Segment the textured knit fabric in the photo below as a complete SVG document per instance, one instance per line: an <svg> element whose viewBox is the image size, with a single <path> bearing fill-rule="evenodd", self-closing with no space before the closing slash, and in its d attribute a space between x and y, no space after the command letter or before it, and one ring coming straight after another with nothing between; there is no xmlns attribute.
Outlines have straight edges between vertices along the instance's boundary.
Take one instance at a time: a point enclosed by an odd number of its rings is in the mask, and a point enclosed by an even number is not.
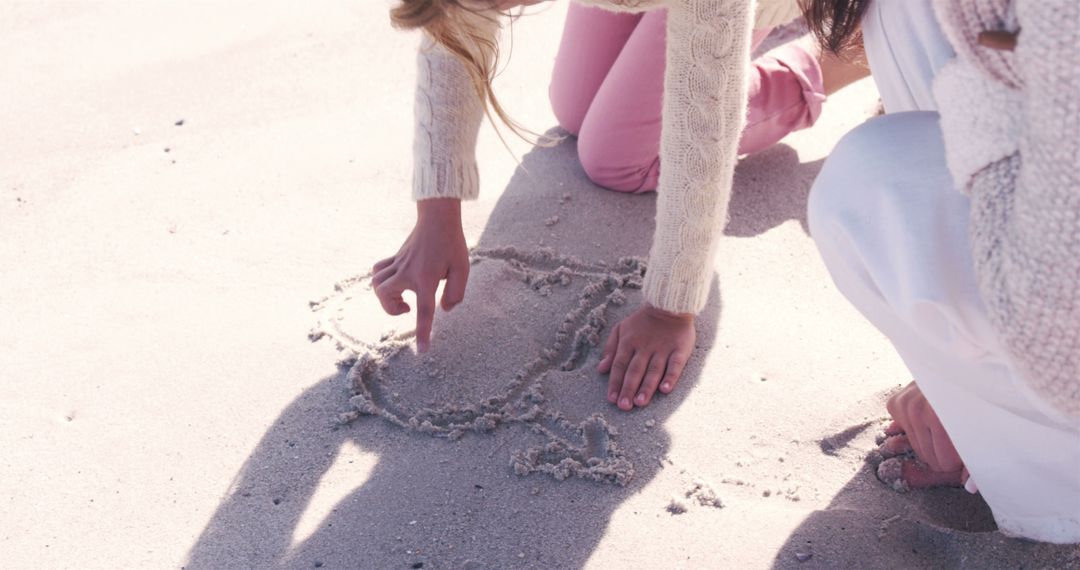
<svg viewBox="0 0 1080 570"><path fill-rule="evenodd" d="M577 154L584 172L594 183L609 190L638 193L656 190L659 179L662 101L664 89L666 10L655 10L640 14L624 14L571 2L555 62L549 93L552 109L561 127L577 139ZM747 121L740 138L739 155L748 154L767 148L791 132L811 126L819 115L825 98L820 64L802 42L790 42L751 61L748 70L748 98ZM769 35L768 29L753 31L752 49Z"/></svg>
<svg viewBox="0 0 1080 570"><path fill-rule="evenodd" d="M413 199L418 200L447 197L468 200L477 199L479 191L479 179L475 153L476 142L485 109L465 66L459 59L425 35L418 53L417 64L417 84L414 107L415 123L414 146ZM493 23L476 18L473 23L478 26L487 26L492 34L498 32Z"/></svg>
<svg viewBox="0 0 1080 570"><path fill-rule="evenodd" d="M1014 0L1015 19L1008 0L938 0L936 6L943 30L957 49L957 60L939 79L934 91L939 102L948 157L955 183L970 196L972 205L970 228L977 276L989 315L1015 360L1018 371L1032 393L1063 414L1080 419L1080 104L1080 3L1075 0ZM1012 30L1023 29L1015 52L998 51L977 45L978 34L985 30Z"/></svg>
<svg viewBox="0 0 1080 570"><path fill-rule="evenodd" d="M737 147L745 120L746 80L752 15L752 0L589 0L582 3L622 12L637 12L664 7L668 9L664 105L662 113L661 160L665 166L660 176L655 232L644 289L647 302L666 311L697 314L705 305L714 250L726 220ZM464 66L436 46L421 49L417 97L417 137L413 194L416 199L443 197L474 198L477 193L475 138L483 112ZM764 0L770 4L792 0Z"/></svg>
<svg viewBox="0 0 1080 570"><path fill-rule="evenodd" d="M933 0L873 0L868 5L861 22L866 57L886 113L913 111L936 111L938 107L933 94L934 80L943 66L955 59L956 53L941 31L934 11Z"/></svg>

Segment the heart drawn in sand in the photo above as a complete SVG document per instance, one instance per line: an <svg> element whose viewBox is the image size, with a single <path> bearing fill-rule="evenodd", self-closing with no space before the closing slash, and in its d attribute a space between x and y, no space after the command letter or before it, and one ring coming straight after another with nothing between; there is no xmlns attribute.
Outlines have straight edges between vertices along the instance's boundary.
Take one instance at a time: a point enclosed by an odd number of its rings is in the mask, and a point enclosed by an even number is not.
<svg viewBox="0 0 1080 570"><path fill-rule="evenodd" d="M370 274L339 281L333 294L311 303L312 310L326 315L309 336L313 341L329 336L347 356L342 363L349 367L352 409L340 418L347 424L363 416L375 416L410 432L454 440L468 433L488 433L507 426L519 425L542 436L545 443L512 452L509 465L520 476L542 471L561 481L571 476L625 486L635 471L616 443L617 432L600 413L575 423L549 404L544 385L552 373L580 370L592 350L599 345L611 311L626 304L628 295L640 291L646 265L638 258L624 258L616 264L587 263L546 250L523 252L511 247L471 250L470 292L466 304L439 318L445 323L430 354L420 356L411 350L413 333L384 333L374 342L363 341L348 317L348 305L355 295L370 295ZM565 315L554 330L539 330L530 323L550 323L553 309ZM521 362L510 367L492 364L493 360Z"/></svg>

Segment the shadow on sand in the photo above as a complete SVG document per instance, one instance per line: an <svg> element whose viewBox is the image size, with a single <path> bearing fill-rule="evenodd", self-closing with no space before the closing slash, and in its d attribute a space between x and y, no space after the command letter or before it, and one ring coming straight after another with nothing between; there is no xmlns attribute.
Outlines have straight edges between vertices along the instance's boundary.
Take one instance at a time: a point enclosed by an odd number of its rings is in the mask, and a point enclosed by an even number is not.
<svg viewBox="0 0 1080 570"><path fill-rule="evenodd" d="M637 493L658 473L671 443L663 422L694 388L716 333L721 307L719 288L714 278L708 305L698 320L698 346L677 391L634 413L620 413L604 401L605 377L595 374L596 349L574 371L578 380L547 387L553 403L571 420L599 412L618 430L622 452L634 465L634 477L625 487L573 478L560 482L545 474L515 476L507 459L535 435L513 424L483 434L469 433L456 441L410 432L376 417L363 417L346 426L337 422L338 415L349 410L347 368L307 389L282 412L241 469L220 506L190 551L187 568L305 568L432 568L583 567L599 543L613 512L629 497ZM614 262L624 256L647 257L654 225L654 195L622 195L598 189L587 180L578 163L573 140L552 148L538 148L528 153L496 205L477 246L483 248L514 246L524 249L544 247L591 262ZM755 190L733 194L728 235L753 237L793 218L805 226L806 191L780 194L795 175L808 187L821 163L799 164L794 150L779 146L746 160L739 166L735 187ZM453 312L462 329L502 326L470 313L469 300L497 298L496 291L478 290L471 280L467 302ZM491 353L479 355L497 376L515 368L500 363L529 356ZM555 332L520 322L515 332L545 338ZM400 375L420 375L418 365L390 369ZM326 505L313 521L309 510L315 504ZM655 420L656 429L644 429L646 420ZM325 488L337 489L332 497L323 496ZM458 340L443 340L452 348ZM456 371L443 369L448 378Z"/></svg>

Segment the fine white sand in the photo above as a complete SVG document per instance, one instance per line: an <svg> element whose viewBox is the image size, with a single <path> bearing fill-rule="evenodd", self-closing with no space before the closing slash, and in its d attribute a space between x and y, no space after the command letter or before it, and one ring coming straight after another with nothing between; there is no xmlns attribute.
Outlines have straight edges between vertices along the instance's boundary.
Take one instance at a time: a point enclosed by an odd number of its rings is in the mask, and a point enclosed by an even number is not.
<svg viewBox="0 0 1080 570"><path fill-rule="evenodd" d="M413 318L383 315L363 276L373 262L396 251L415 219L409 195L414 35L390 30L384 2L178 2L17 0L0 5L0 69L6 70L0 117L0 430L0 566L16 568L1063 568L1080 566L1080 551L1003 538L981 499L953 489L898 494L877 481L865 459L882 427L886 394L911 380L889 345L835 291L806 231L805 210L808 187L838 137L873 113L877 99L869 81L833 97L816 127L742 161L708 306L698 321L698 347L678 389L642 410L624 414L606 403L595 344L640 301L640 274L651 236L655 197L618 195L590 185L578 164L573 140L538 150L510 139L520 165L487 126L481 133L482 198L464 209L474 264L465 303L437 316L432 353L417 356L408 340ZM538 131L554 127L545 90L565 8L563 1L515 23L513 56L496 85L512 115Z"/></svg>

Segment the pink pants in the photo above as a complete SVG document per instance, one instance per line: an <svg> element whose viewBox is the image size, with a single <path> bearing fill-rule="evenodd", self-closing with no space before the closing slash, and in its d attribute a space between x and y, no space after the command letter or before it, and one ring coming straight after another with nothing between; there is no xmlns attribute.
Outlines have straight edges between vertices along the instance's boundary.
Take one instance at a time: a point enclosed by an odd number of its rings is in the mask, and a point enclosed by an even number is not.
<svg viewBox="0 0 1080 570"><path fill-rule="evenodd" d="M665 57L666 11L659 10L638 14L616 13L571 2L551 81L550 96L555 114L562 128L578 138L579 157L586 174L597 184L615 191L642 192L655 190L659 176L659 154ZM750 67L748 117L738 150L743 155L770 147L790 132L811 126L819 116L825 98L821 70L816 58L801 46L791 43L753 61ZM769 30L757 30L752 38L755 46L767 36Z"/></svg>

